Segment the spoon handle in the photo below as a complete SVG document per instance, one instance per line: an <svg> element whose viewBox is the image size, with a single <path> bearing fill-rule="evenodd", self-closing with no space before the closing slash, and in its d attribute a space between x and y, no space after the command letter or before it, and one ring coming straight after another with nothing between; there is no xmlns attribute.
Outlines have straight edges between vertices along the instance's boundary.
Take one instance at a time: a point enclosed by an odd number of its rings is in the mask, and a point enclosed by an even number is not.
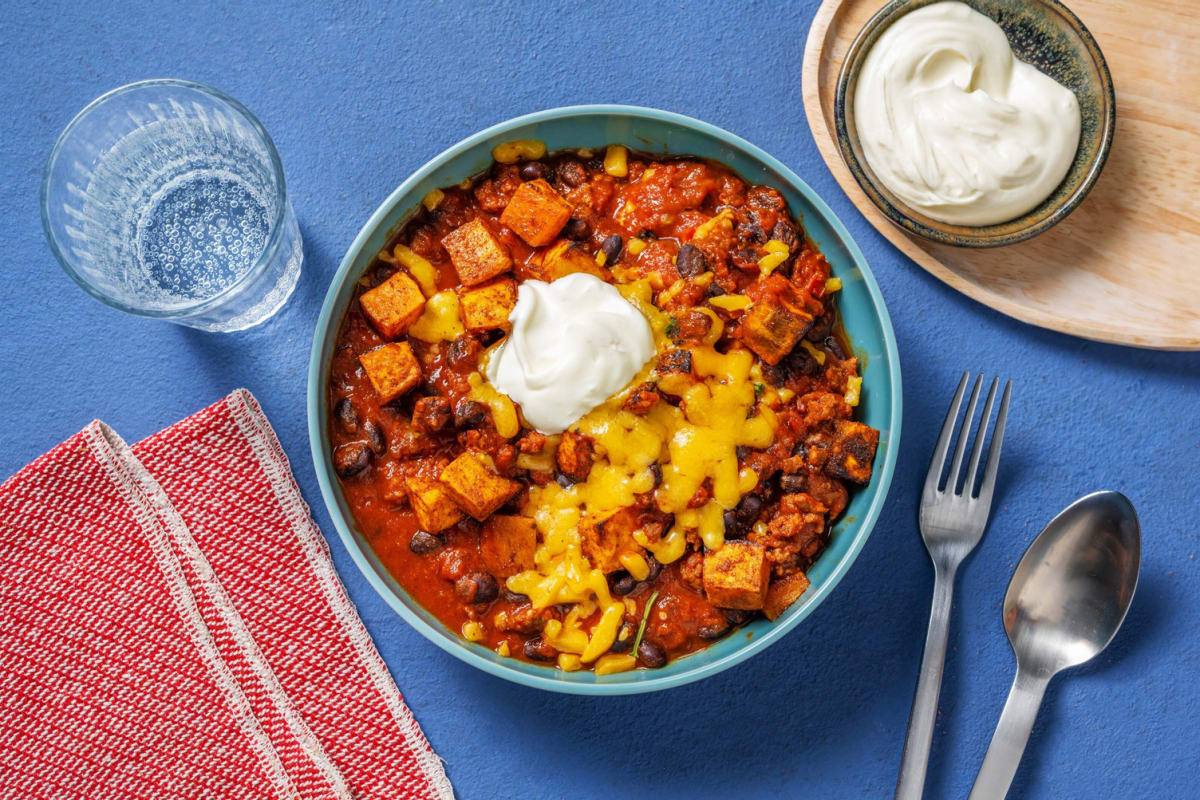
<svg viewBox="0 0 1200 800"><path fill-rule="evenodd" d="M970 794L969 800L984 800L1001 799L1006 796L1017 770L1027 743L1050 676L1029 674L1018 666L1016 676L985 757Z"/></svg>
<svg viewBox="0 0 1200 800"><path fill-rule="evenodd" d="M935 563L935 576L932 603L923 657L906 736L895 794L896 800L920 800L923 794L945 659L956 566L940 567Z"/></svg>

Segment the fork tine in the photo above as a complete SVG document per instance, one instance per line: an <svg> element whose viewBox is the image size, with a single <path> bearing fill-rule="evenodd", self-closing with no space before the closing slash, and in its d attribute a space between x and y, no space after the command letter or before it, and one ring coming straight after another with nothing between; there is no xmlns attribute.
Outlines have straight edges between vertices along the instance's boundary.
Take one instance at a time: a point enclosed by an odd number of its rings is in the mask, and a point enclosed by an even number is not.
<svg viewBox="0 0 1200 800"><path fill-rule="evenodd" d="M979 498L984 504L984 508L990 508L997 475L999 461L1005 430L1006 419L1009 407L1012 383L1010 379L1006 384L997 418L995 429L990 446L987 463L980 489Z"/></svg>
<svg viewBox="0 0 1200 800"><path fill-rule="evenodd" d="M953 461L946 485L946 490L951 494L957 494L957 488L966 447L973 422L974 415L982 384L982 375L978 375L975 381L968 406L963 420L955 450Z"/></svg>
<svg viewBox="0 0 1200 800"><path fill-rule="evenodd" d="M955 425L970 373L964 372L951 403L934 451L924 488L925 493L936 492L939 484Z"/></svg>
<svg viewBox="0 0 1200 800"><path fill-rule="evenodd" d="M974 492L978 469L981 458L983 446L986 440L991 414L998 389L998 376L992 381L981 418L980 426L976 434L967 477L963 489L963 494L969 498L974 496Z"/></svg>

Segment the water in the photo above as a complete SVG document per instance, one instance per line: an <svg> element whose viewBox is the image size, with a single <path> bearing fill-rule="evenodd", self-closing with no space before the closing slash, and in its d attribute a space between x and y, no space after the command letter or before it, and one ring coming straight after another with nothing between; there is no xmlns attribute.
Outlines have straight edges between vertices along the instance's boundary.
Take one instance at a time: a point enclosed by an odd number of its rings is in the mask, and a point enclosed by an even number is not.
<svg viewBox="0 0 1200 800"><path fill-rule="evenodd" d="M268 318L286 301L298 280L302 257L299 229L279 183L282 179L262 139L244 123L222 111L171 100L128 115L138 124L98 155L90 169L78 161L65 182L64 229L81 275L97 292L123 306L207 330L228 331L246 328ZM283 204L279 235L272 241L272 232L280 213ZM198 310L197 303L212 302Z"/></svg>
<svg viewBox="0 0 1200 800"><path fill-rule="evenodd" d="M244 179L228 171L194 171L175 179L162 188L139 219L137 235L137 259L149 282L170 297L182 301L207 299L230 287L250 269L266 247L271 222L265 202Z"/></svg>

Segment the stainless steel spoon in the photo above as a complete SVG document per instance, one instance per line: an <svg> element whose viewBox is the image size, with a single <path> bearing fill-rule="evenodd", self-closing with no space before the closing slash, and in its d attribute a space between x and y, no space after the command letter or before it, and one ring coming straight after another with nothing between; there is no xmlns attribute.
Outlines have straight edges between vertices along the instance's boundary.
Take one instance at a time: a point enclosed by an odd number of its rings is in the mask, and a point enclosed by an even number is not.
<svg viewBox="0 0 1200 800"><path fill-rule="evenodd" d="M1054 518L1027 549L1010 581L1003 607L1003 623L1017 659L1017 674L983 763L970 794L970 800L987 800L1006 796L1022 756L1047 684L1061 670L1084 663L1101 652L1110 643L1123 621L1136 588L1140 563L1140 528L1134 508L1126 496L1106 490L1080 498Z"/></svg>

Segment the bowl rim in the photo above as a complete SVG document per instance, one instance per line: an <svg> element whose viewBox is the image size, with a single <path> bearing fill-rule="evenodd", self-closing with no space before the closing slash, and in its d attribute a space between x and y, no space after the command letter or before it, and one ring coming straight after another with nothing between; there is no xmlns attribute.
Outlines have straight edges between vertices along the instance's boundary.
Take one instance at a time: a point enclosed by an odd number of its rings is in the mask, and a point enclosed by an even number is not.
<svg viewBox="0 0 1200 800"><path fill-rule="evenodd" d="M487 673L526 686L562 693L589 695L622 695L649 692L680 686L719 673L761 651L793 629L825 600L852 566L884 509L898 457L902 417L902 386L896 338L879 286L860 248L827 204L793 171L755 145L716 126L678 113L631 105L597 104L559 107L516 117L481 130L453 145L417 169L386 198L359 231L333 275L316 323L308 371L307 404L308 430L314 468L323 501L349 555L375 592L418 633L451 655ZM329 458L322 441L319 411L324 400L324 351L327 340L337 333L334 316L337 295L370 237L413 189L430 173L483 142L522 126L565 117L624 116L670 123L707 135L735 148L765 165L805 198L842 241L855 265L859 268L883 336L884 352L891 376L888 445L877 468L879 483L870 504L856 524L849 547L814 594L814 599L791 618L775 624L722 658L669 674L626 682L567 682L548 675L530 674L484 658L442 625L439 631L412 611L376 573L340 511ZM413 197L410 203L415 207L421 198ZM628 672L605 677L615 680Z"/></svg>
<svg viewBox="0 0 1200 800"><path fill-rule="evenodd" d="M1059 0L1037 0L1055 11L1069 23L1070 30L1078 37L1093 60L1100 79L1097 91L1106 99L1101 142L1079 185L1046 216L1034 224L1012 231L1002 232L993 230L1010 224L1013 220L986 226L960 226L934 220L911 208L897 198L893 201L889 192L876 181L865 159L859 159L853 150L846 112L851 65L862 62L871 50L865 45L868 38L877 39L891 24L914 9L910 8L917 0L891 0L865 22L847 50L839 70L834 98L834 130L838 148L854 180L877 208L895 224L907 232L935 242L959 247L980 248L998 247L1025 241L1047 230L1063 220L1079 206L1096 183L1109 155L1116 128L1116 100L1113 80L1105 57L1094 37L1078 16ZM1014 219L1025 216L1044 205L1045 199L1038 206ZM921 222L922 218L932 220L934 226ZM952 226L954 232L935 226Z"/></svg>

